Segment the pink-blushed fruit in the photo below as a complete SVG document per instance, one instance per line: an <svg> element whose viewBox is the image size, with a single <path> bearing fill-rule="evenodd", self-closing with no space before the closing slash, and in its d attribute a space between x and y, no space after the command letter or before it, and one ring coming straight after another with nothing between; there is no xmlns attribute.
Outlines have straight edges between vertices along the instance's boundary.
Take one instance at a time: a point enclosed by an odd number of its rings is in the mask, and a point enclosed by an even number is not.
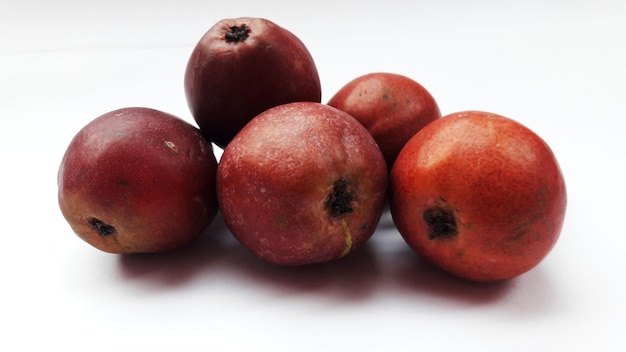
<svg viewBox="0 0 626 352"><path fill-rule="evenodd" d="M184 85L188 104L192 113L202 132L208 140L224 148L241 128L256 115L272 107L287 103L301 101L321 102L321 88L319 75L312 56L301 40L288 30L266 19L245 17L221 20L208 30L196 45L187 64Z"/></svg>
<svg viewBox="0 0 626 352"><path fill-rule="evenodd" d="M185 121L167 113L147 108L131 107L112 111L98 117L82 128L71 141L63 157L58 174L58 202L63 215L77 235L92 246L106 252L121 253L161 252L177 248L189 243L202 233L212 221L218 211L215 184L217 162L210 143L205 140L198 129Z"/></svg>
<svg viewBox="0 0 626 352"><path fill-rule="evenodd" d="M373 138L359 122L344 112L320 103L298 102L278 106L263 112L246 125L225 149L218 166L217 185L220 208L226 224L234 236L243 246L262 259L278 265L293 266L331 261L343 257L366 242L375 231L385 205L388 174L382 154Z"/></svg>
<svg viewBox="0 0 626 352"><path fill-rule="evenodd" d="M515 120L491 113L476 111L465 111L448 115L428 125L414 136L400 152L390 176L390 208L393 219L401 235L417 254L453 275L472 281L484 282L505 280L521 275L539 264L552 249L560 235L566 208L566 189L562 172L550 147L535 133Z"/></svg>
<svg viewBox="0 0 626 352"><path fill-rule="evenodd" d="M362 123L373 136L379 145L390 171L397 156L402 148L411 137L429 123L441 117L439 108L433 96L420 84L407 76L385 72L375 72L360 76L347 83L329 100L328 105L335 107L350 114Z"/></svg>

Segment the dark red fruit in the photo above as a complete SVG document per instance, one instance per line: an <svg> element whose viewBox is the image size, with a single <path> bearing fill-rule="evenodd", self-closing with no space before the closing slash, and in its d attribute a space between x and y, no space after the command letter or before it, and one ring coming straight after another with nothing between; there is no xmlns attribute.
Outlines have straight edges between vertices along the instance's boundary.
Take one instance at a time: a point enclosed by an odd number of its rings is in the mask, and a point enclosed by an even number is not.
<svg viewBox="0 0 626 352"><path fill-rule="evenodd" d="M215 183L217 163L210 144L203 138L198 129L183 120L160 111L144 108L125 108L104 114L83 127L73 139L65 152L58 174L58 199L61 211L75 233L92 246L107 252L118 253L161 252L183 246L199 236L215 217L217 210Z"/></svg>
<svg viewBox="0 0 626 352"><path fill-rule="evenodd" d="M256 18L238 18L222 20L209 29L194 49L188 62L185 74L185 90L188 104L195 119L206 138L221 147L225 147L242 127L256 115L272 107L282 104L300 101L320 102L321 98L320 80L313 58L301 40L287 30L266 19Z"/></svg>
<svg viewBox="0 0 626 352"><path fill-rule="evenodd" d="M324 262L343 257L366 242L374 232L383 210L386 199L387 171L383 157L373 138L359 122L344 112L320 103L302 102L283 105L268 110L253 119L233 140L224 151L218 167L217 183L219 204L226 224L236 238L249 250L266 261L281 265L300 265Z"/></svg>

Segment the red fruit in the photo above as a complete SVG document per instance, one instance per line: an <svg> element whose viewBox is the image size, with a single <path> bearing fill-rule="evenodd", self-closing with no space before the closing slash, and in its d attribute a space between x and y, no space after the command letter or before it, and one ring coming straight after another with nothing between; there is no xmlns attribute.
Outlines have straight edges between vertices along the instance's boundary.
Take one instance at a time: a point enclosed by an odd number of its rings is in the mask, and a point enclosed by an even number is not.
<svg viewBox="0 0 626 352"><path fill-rule="evenodd" d="M299 101L321 102L320 79L313 59L304 44L294 34L270 21L259 18L238 18L222 20L209 29L194 49L188 62L185 74L185 90L188 104L195 119L206 138L224 148L239 130L256 115L272 107L282 104Z"/></svg>
<svg viewBox="0 0 626 352"><path fill-rule="evenodd" d="M65 153L58 174L58 200L62 213L76 234L88 243L101 250L114 253L160 252L183 246L199 236L213 219L217 211L215 180L217 163L210 144L203 138L198 129L178 118L157 110L142 108L125 108L104 114L83 127L72 140Z"/></svg>
<svg viewBox="0 0 626 352"><path fill-rule="evenodd" d="M387 172L383 157L373 138L359 122L344 112L319 103L299 102L279 106L265 111L247 124L225 149L218 166L217 183L219 204L226 224L238 241L257 256L271 263L291 266L330 261L344 256L367 241L374 232L382 213L386 198Z"/></svg>
<svg viewBox="0 0 626 352"><path fill-rule="evenodd" d="M362 123L374 137L384 156L390 170L397 156L402 148L411 137L429 123L440 117L440 111L434 98L423 86L408 77L390 73L378 72L368 74L358 77L345 85L331 98L328 104L350 114Z"/></svg>
<svg viewBox="0 0 626 352"><path fill-rule="evenodd" d="M536 266L552 249L560 234L566 207L566 190L562 173L550 148L538 135L516 121L490 113L475 111L468 111L448 115L428 125L410 140L399 155L390 175L390 209L395 224L406 241L420 256L453 275L473 281L496 281L516 277Z"/></svg>

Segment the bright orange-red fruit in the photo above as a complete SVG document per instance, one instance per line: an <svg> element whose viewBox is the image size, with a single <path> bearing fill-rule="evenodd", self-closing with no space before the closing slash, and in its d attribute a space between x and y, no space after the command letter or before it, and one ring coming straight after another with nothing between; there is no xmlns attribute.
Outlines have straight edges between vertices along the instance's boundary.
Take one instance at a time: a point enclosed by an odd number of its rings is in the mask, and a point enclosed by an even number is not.
<svg viewBox="0 0 626 352"><path fill-rule="evenodd" d="M410 247L422 257L451 274L468 280L483 282L505 280L521 275L539 264L552 249L560 235L566 208L566 188L561 170L551 149L537 134L514 120L491 113L476 111L466 111L448 115L431 123L415 135L400 152L390 176L390 209L397 228Z"/></svg>
<svg viewBox="0 0 626 352"><path fill-rule="evenodd" d="M410 78L402 75L384 72L375 72L360 76L349 82L344 86L329 100L328 105L332 106L346 112L363 124L372 135L381 149L388 167L390 170L401 149L411 137L429 123L441 117L439 108L434 98L422 85Z"/></svg>

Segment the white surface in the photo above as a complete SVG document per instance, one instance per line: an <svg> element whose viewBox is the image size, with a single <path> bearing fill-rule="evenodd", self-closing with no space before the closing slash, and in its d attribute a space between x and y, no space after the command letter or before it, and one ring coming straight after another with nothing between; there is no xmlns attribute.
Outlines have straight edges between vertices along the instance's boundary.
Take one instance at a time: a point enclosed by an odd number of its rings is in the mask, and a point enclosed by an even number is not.
<svg viewBox="0 0 626 352"><path fill-rule="evenodd" d="M4 1L0 2L0 133L2 232L0 322L2 326L1 350L111 350L198 350L319 351L323 350L398 351L407 350L624 351L626 239L623 223L626 198L625 182L626 4L622 1L429 1L337 2L219 1ZM443 113L478 108L513 117L533 129L551 145L562 167L568 187L569 203L561 239L549 256L531 272L500 285L473 285L451 278L420 263L402 241L386 214L369 245L340 262L297 270L272 267L253 258L232 239L218 218L208 234L187 250L160 256L123 257L99 252L77 238L62 217L56 202L56 173L63 153L72 136L92 119L108 111L125 106L145 106L160 109L192 121L184 99L182 79L187 58L200 36L219 19L244 16L266 17L291 30L303 40L316 59L323 86L324 102L349 79L375 70L406 74L422 83L435 96Z"/></svg>

